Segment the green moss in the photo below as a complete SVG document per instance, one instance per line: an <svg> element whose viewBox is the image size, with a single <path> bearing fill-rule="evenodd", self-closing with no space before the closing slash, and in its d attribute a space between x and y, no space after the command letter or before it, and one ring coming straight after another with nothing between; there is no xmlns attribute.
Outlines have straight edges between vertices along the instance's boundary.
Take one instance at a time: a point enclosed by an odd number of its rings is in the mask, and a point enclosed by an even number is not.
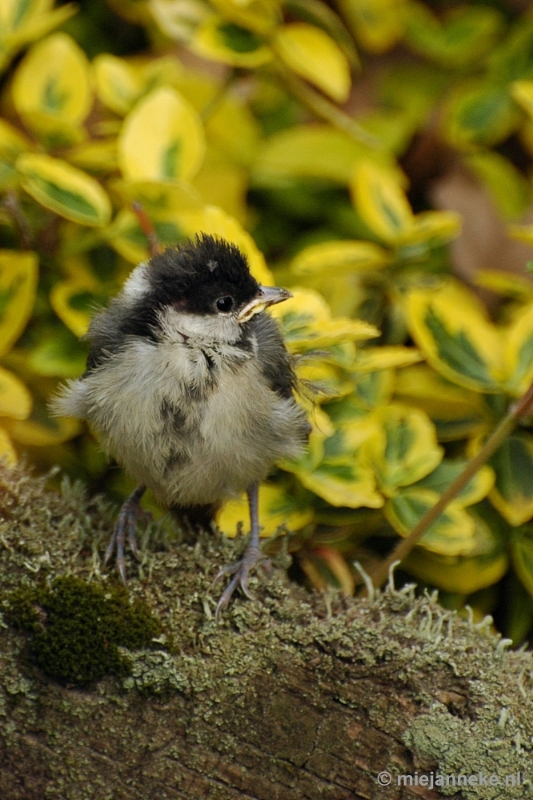
<svg viewBox="0 0 533 800"><path fill-rule="evenodd" d="M146 605L138 599L131 600L128 591L122 586L103 587L72 576L57 578L50 586L25 587L12 592L7 599L6 621L13 627L29 634L28 653L29 661L41 669L46 675L63 684L84 687L95 683L107 675L124 675L130 673L130 661L120 652L119 647L135 650L154 648L154 638L160 636L162 631L160 623Z"/></svg>

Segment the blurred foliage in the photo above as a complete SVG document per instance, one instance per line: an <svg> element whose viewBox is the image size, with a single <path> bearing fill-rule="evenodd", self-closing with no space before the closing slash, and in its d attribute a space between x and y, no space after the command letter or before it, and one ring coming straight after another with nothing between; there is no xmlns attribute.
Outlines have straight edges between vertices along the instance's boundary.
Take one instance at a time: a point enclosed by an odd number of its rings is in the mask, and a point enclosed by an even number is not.
<svg viewBox="0 0 533 800"><path fill-rule="evenodd" d="M533 282L524 274L513 273L500 255L465 275L458 267L457 248L464 239L460 209L440 202L431 188L439 177L460 173L488 200L504 235L533 247L533 226L527 224L533 155L533 15L525 3L382 0L112 0L54 6L53 0L5 0L0 9L0 452L12 463L24 452L42 470L56 463L97 490L123 495L130 485L104 458L90 434L77 421L51 419L45 406L59 382L83 372L87 346L81 340L94 310L118 290L134 265L147 257L147 243L131 204L140 202L164 244L204 231L222 236L242 247L258 280L290 287L295 298L273 309L298 360L302 395L313 425L310 447L298 462L283 463L260 495L264 535L287 529L299 573L318 588L332 582L350 593L359 579L354 560L369 566L390 548L395 536L405 536L457 475L507 409L533 381ZM533 433L524 423L431 527L402 568L421 582L440 588L445 604L493 611L501 627L519 640L528 635L533 595ZM218 524L229 536L247 523L244 503L233 502L222 511ZM474 284L491 290L489 312Z"/></svg>

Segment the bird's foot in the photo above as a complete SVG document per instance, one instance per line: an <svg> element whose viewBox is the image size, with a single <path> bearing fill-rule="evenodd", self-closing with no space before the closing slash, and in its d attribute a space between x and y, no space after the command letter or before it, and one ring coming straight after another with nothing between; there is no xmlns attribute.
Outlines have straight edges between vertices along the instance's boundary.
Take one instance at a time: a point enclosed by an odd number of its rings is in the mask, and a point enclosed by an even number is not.
<svg viewBox="0 0 533 800"><path fill-rule="evenodd" d="M249 577L252 570L262 562L269 570L271 567L270 560L255 543L250 543L244 553L241 559L233 563L221 568L214 580L212 586L213 586L226 576L232 575L233 576L220 597L216 608L215 619L218 619L219 614L227 607L236 589L239 587L248 599L254 599L249 589Z"/></svg>
<svg viewBox="0 0 533 800"><path fill-rule="evenodd" d="M109 563L114 553L116 553L116 565L123 582L126 583L125 549L126 537L131 551L135 557L139 559L136 537L136 526L139 519L151 520L151 515L140 507L140 500L145 490L144 487L138 487L124 503L121 508L109 543L104 558L104 568Z"/></svg>

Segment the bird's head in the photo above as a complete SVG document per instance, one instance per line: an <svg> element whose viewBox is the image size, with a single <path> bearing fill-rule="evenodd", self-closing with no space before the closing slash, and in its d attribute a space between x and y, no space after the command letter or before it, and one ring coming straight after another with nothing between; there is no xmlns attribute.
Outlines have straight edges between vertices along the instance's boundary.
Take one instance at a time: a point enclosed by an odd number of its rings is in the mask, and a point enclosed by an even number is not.
<svg viewBox="0 0 533 800"><path fill-rule="evenodd" d="M149 262L139 265L133 272L123 288L123 298L142 316L152 312L153 320L166 338L172 338L174 331L184 336L196 336L208 340L232 342L241 336L241 326L266 308L291 297L291 293L284 289L260 285L251 274L247 260L237 246L222 239L201 233L194 241L187 241L152 257Z"/></svg>

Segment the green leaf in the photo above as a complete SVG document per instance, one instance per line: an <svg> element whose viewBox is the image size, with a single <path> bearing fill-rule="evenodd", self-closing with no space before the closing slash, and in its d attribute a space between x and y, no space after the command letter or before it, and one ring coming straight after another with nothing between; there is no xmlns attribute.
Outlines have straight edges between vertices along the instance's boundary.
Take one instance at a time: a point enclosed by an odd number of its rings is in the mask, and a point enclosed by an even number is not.
<svg viewBox="0 0 533 800"><path fill-rule="evenodd" d="M450 96L443 119L443 129L447 138L453 146L467 149L478 145L492 146L499 143L508 137L519 124L520 115L505 85L483 83L473 80L460 85Z"/></svg>
<svg viewBox="0 0 533 800"><path fill-rule="evenodd" d="M72 333L65 328L60 328L42 332L39 342L27 355L27 363L35 374L49 377L56 376L64 378L75 378L82 374L85 368L87 354L86 349Z"/></svg>
<svg viewBox="0 0 533 800"><path fill-rule="evenodd" d="M465 157L465 163L483 183L489 191L498 208L504 217L511 220L519 218L524 212L529 201L530 188L527 180L511 162L496 152L487 151L473 154Z"/></svg>
<svg viewBox="0 0 533 800"><path fill-rule="evenodd" d="M494 45L503 23L502 15L493 8L463 5L453 9L444 14L442 21L433 15L427 6L418 2L412 2L407 5L405 17L406 27L406 41L413 50L446 67L460 69L470 64L476 64Z"/></svg>

